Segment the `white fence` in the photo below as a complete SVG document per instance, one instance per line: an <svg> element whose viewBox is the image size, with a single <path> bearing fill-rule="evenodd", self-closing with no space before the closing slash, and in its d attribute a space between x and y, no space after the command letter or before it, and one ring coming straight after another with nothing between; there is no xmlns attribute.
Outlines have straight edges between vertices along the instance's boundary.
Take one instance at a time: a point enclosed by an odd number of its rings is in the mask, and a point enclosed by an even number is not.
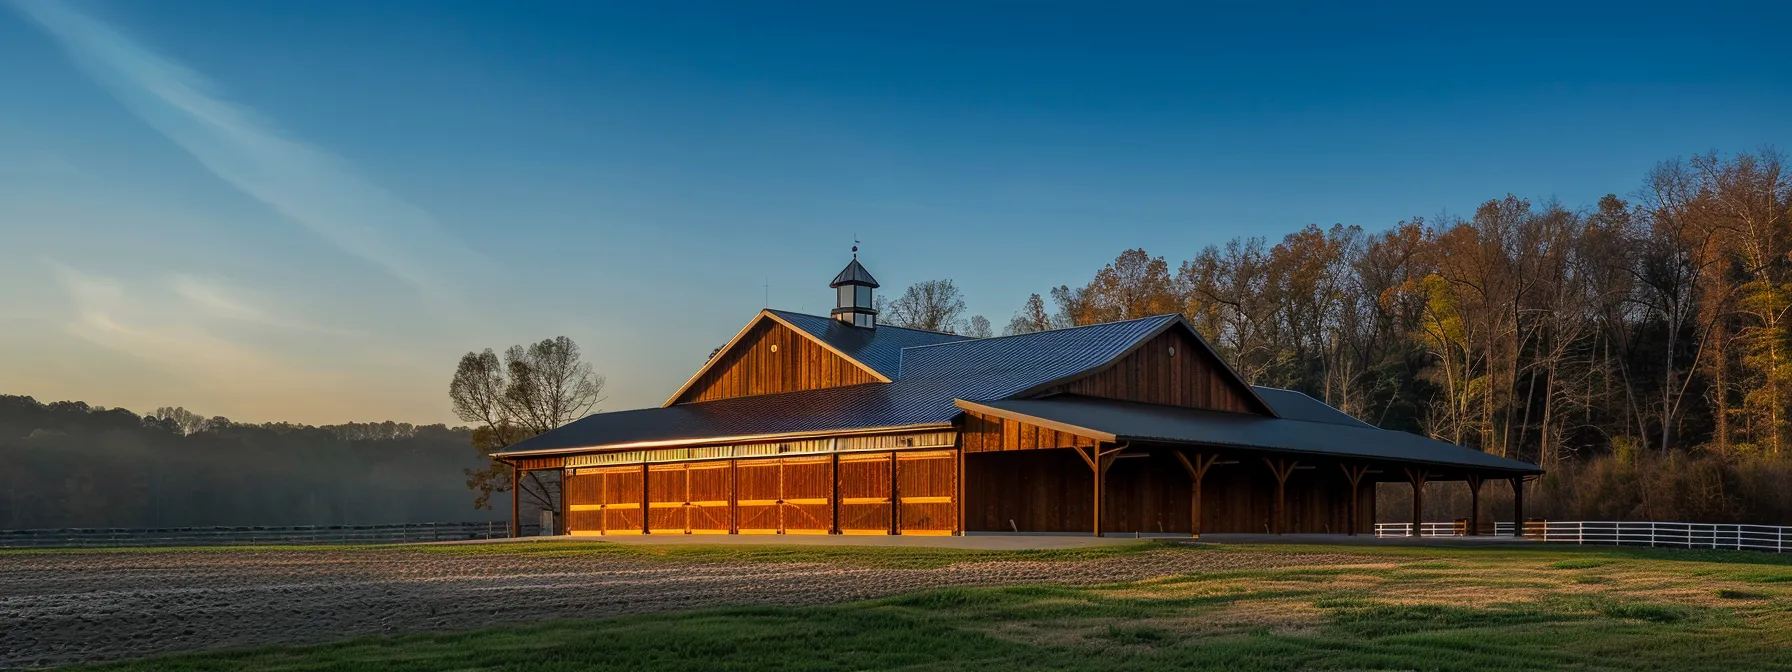
<svg viewBox="0 0 1792 672"><path fill-rule="evenodd" d="M1792 527L1756 525L1664 522L1580 521L1530 521L1525 523L1524 538L1559 543L1614 545L1730 550L1752 550L1782 552L1792 549ZM1448 522L1426 522L1420 524L1420 537L1461 537L1466 531L1464 525ZM1377 537L1413 537L1411 523L1377 523L1375 531ZM1514 536L1513 522L1495 522L1495 535Z"/></svg>
<svg viewBox="0 0 1792 672"><path fill-rule="evenodd" d="M501 538L510 536L509 521L484 521L478 522L319 526L165 528L87 528L0 530L0 548L175 546L258 544L296 545L303 544L380 544ZM539 534L539 526L524 524L521 531L526 535Z"/></svg>

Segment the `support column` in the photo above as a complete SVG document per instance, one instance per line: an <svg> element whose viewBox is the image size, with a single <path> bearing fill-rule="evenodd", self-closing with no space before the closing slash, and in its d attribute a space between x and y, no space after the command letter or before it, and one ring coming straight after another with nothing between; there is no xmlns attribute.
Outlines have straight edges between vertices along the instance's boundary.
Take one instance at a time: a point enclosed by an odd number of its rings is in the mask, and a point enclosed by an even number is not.
<svg viewBox="0 0 1792 672"><path fill-rule="evenodd" d="M520 477L520 471L514 463L512 463L512 503L511 538L520 538L520 490L521 486Z"/></svg>
<svg viewBox="0 0 1792 672"><path fill-rule="evenodd" d="M649 494L649 477L650 471L648 463L643 461L641 479L641 513L642 519L641 524L642 534L650 534L650 510L651 502Z"/></svg>
<svg viewBox="0 0 1792 672"><path fill-rule="evenodd" d="M1411 536L1416 537L1422 536L1422 519L1424 486L1429 476L1423 468L1406 467L1404 470L1413 489L1411 515Z"/></svg>
<svg viewBox="0 0 1792 672"><path fill-rule="evenodd" d="M571 470L563 466L560 470L560 501L559 514L556 521L557 525L556 533L570 535L570 526L567 516L570 511L569 504L570 495L568 490L570 483Z"/></svg>
<svg viewBox="0 0 1792 672"><path fill-rule="evenodd" d="M1277 482L1272 512L1272 533L1279 535L1284 532L1285 524L1285 482L1298 465L1298 461L1289 460L1264 458L1264 462L1272 472Z"/></svg>
<svg viewBox="0 0 1792 672"><path fill-rule="evenodd" d="M1103 533L1102 522L1105 499L1105 476L1116 455L1127 448L1123 445L1105 452L1101 450L1099 442L1086 453L1080 448L1072 448L1092 469L1093 477L1093 507L1092 534L1100 537Z"/></svg>
<svg viewBox="0 0 1792 672"><path fill-rule="evenodd" d="M1350 490L1349 494L1347 535L1357 536L1360 516L1359 503L1361 495L1360 482L1369 469L1366 465L1358 464L1341 464L1340 467L1348 481Z"/></svg>
<svg viewBox="0 0 1792 672"><path fill-rule="evenodd" d="M890 456L891 480L890 496L892 509L890 519L890 535L900 535L900 495L898 489L899 478L898 473L899 469L897 453L892 452Z"/></svg>
<svg viewBox="0 0 1792 672"><path fill-rule="evenodd" d="M1523 505L1523 476L1519 476L1508 479L1513 489L1514 521L1514 536L1521 538L1525 537Z"/></svg>
<svg viewBox="0 0 1792 672"><path fill-rule="evenodd" d="M832 525L829 534L840 535L840 488L839 465L839 452L834 452L831 457L831 492L830 496Z"/></svg>
<svg viewBox="0 0 1792 672"><path fill-rule="evenodd" d="M1189 474L1192 482L1191 495L1191 536L1199 538L1202 527L1202 504L1204 475L1218 459L1219 455L1196 453L1192 463L1184 451L1173 452L1175 456Z"/></svg>
<svg viewBox="0 0 1792 672"><path fill-rule="evenodd" d="M1465 536L1474 536L1478 535L1480 517L1479 516L1479 490L1483 483L1483 476L1471 474L1466 479L1471 495L1471 508L1468 518L1468 529Z"/></svg>

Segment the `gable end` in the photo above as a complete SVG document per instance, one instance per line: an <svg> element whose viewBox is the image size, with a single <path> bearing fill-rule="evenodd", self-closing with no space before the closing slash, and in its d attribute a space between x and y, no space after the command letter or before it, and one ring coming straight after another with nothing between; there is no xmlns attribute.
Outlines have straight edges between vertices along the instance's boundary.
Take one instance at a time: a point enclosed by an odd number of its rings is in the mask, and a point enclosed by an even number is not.
<svg viewBox="0 0 1792 672"><path fill-rule="evenodd" d="M889 381L863 365L845 357L804 333L785 324L772 315L763 313L716 355L664 405L671 405Z"/></svg>
<svg viewBox="0 0 1792 672"><path fill-rule="evenodd" d="M1146 339L1126 353L1106 364L1069 379L1053 382L1017 396L1038 397L1056 394L1070 394L1219 411L1275 416L1273 410L1183 322L1177 320L1155 336Z"/></svg>

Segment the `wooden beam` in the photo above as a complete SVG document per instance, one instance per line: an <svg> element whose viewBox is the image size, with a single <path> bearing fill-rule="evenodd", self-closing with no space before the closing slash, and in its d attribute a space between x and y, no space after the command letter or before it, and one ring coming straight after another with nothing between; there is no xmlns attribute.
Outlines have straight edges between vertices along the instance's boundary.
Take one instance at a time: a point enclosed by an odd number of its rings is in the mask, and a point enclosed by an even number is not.
<svg viewBox="0 0 1792 672"><path fill-rule="evenodd" d="M520 472L515 463L512 463L512 505L513 512L511 524L511 537L516 538L521 536L520 531Z"/></svg>
<svg viewBox="0 0 1792 672"><path fill-rule="evenodd" d="M829 533L837 535L841 533L839 521L840 515L840 486L839 463L839 452L833 452L831 456L831 492L830 496L832 521Z"/></svg>
<svg viewBox="0 0 1792 672"><path fill-rule="evenodd" d="M1523 510L1523 476L1508 478L1513 489L1514 501L1514 536L1521 538L1525 537Z"/></svg>
<svg viewBox="0 0 1792 672"><path fill-rule="evenodd" d="M1470 474L1465 479L1470 490L1471 509L1469 513L1467 536L1477 536L1479 531L1479 491L1483 483L1483 477L1476 474Z"/></svg>
<svg viewBox="0 0 1792 672"><path fill-rule="evenodd" d="M893 451L890 455L891 478L890 489L891 513L890 518L890 535L900 535L900 496L898 490L898 472L899 468L897 454Z"/></svg>
<svg viewBox="0 0 1792 672"><path fill-rule="evenodd" d="M1269 467L1277 481L1272 518L1272 534L1282 534L1285 526L1285 484L1287 479L1299 464L1297 460L1288 460L1281 458L1264 458L1265 465Z"/></svg>
<svg viewBox="0 0 1792 672"><path fill-rule="evenodd" d="M569 510L569 489L572 470L561 467L560 472L560 511L557 522L556 534L561 530L570 535L570 526L567 516Z"/></svg>
<svg viewBox="0 0 1792 672"><path fill-rule="evenodd" d="M650 521L651 501L649 495L649 464L643 462L641 469L641 528L642 534L651 534Z"/></svg>
<svg viewBox="0 0 1792 672"><path fill-rule="evenodd" d="M1423 468L1407 467L1403 469L1413 489L1411 513L1411 535L1415 537L1422 536L1421 530L1422 526L1422 504L1425 484L1429 475Z"/></svg>
<svg viewBox="0 0 1792 672"><path fill-rule="evenodd" d="M1348 481L1350 489L1348 509L1349 513L1348 530L1348 535L1354 536L1358 534L1359 517L1359 502L1361 495L1360 483L1368 470L1368 466L1358 463L1340 463L1340 467Z"/></svg>
<svg viewBox="0 0 1792 672"><path fill-rule="evenodd" d="M1183 450L1179 450L1172 453L1191 477L1191 536L1198 538L1201 532L1203 488L1204 474L1212 467L1219 457L1217 453L1209 454L1195 453L1195 459L1191 462Z"/></svg>

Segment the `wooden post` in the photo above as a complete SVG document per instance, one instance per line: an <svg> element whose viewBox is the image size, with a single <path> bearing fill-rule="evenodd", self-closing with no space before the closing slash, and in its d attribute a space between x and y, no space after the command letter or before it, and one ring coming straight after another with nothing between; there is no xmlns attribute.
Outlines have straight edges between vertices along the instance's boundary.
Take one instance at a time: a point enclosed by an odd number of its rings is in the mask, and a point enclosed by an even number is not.
<svg viewBox="0 0 1792 672"><path fill-rule="evenodd" d="M1404 470L1413 489L1411 515L1411 537L1422 537L1422 506L1424 487L1428 475L1423 468L1415 469L1407 466Z"/></svg>
<svg viewBox="0 0 1792 672"><path fill-rule="evenodd" d="M1264 463L1269 467L1277 481L1274 503L1272 511L1272 534L1282 535L1285 526L1285 482L1298 465L1298 461L1264 458Z"/></svg>
<svg viewBox="0 0 1792 672"><path fill-rule="evenodd" d="M1205 474L1219 458L1218 453L1207 455L1196 453L1192 463L1183 451L1178 450L1173 453L1191 477L1191 537L1199 538L1201 532L1203 484Z"/></svg>
<svg viewBox="0 0 1792 672"><path fill-rule="evenodd" d="M839 522L840 510L840 491L839 452L834 452L831 456L831 475L832 491L830 496L832 521L830 534L841 535Z"/></svg>
<svg viewBox="0 0 1792 672"><path fill-rule="evenodd" d="M556 533L563 532L570 536L570 525L567 519L569 511L569 488L572 471L563 466L561 470L560 483L560 511L558 516Z"/></svg>
<svg viewBox="0 0 1792 672"><path fill-rule="evenodd" d="M739 485L739 471L738 466L739 460L730 460L728 468L730 472L729 477L730 484L729 503L729 534L739 534L739 497L738 493Z"/></svg>
<svg viewBox="0 0 1792 672"><path fill-rule="evenodd" d="M513 512L511 524L511 538L517 538L521 536L520 531L520 472L515 463L512 463L512 505Z"/></svg>
<svg viewBox="0 0 1792 672"><path fill-rule="evenodd" d="M643 535L651 533L650 526L650 516L649 475L650 471L648 463L644 461L642 465L641 481L642 485L641 492L641 531Z"/></svg>
<svg viewBox="0 0 1792 672"><path fill-rule="evenodd" d="M1471 495L1471 508L1466 536L1478 536L1479 524L1479 490L1483 483L1483 476L1471 474L1466 479Z"/></svg>
<svg viewBox="0 0 1792 672"><path fill-rule="evenodd" d="M1348 480L1350 489L1348 506L1349 518L1347 528L1349 536L1357 536L1360 516L1359 509L1359 503L1361 492L1360 484L1363 477L1368 472L1368 466L1360 464L1341 464L1340 467Z"/></svg>
<svg viewBox="0 0 1792 672"><path fill-rule="evenodd" d="M899 535L901 531L899 517L900 510L898 486L898 458L897 453L893 451L890 455L891 481L890 494L891 505L890 524L890 535Z"/></svg>
<svg viewBox="0 0 1792 672"><path fill-rule="evenodd" d="M1509 478L1513 490L1514 522L1514 536L1521 538L1525 537L1523 506L1523 476Z"/></svg>
<svg viewBox="0 0 1792 672"><path fill-rule="evenodd" d="M957 514L956 519L956 534L963 536L967 529L966 516L967 512L966 498L967 486L966 482L967 456L963 446L963 438L956 439L957 479L955 486L956 499L955 504Z"/></svg>

